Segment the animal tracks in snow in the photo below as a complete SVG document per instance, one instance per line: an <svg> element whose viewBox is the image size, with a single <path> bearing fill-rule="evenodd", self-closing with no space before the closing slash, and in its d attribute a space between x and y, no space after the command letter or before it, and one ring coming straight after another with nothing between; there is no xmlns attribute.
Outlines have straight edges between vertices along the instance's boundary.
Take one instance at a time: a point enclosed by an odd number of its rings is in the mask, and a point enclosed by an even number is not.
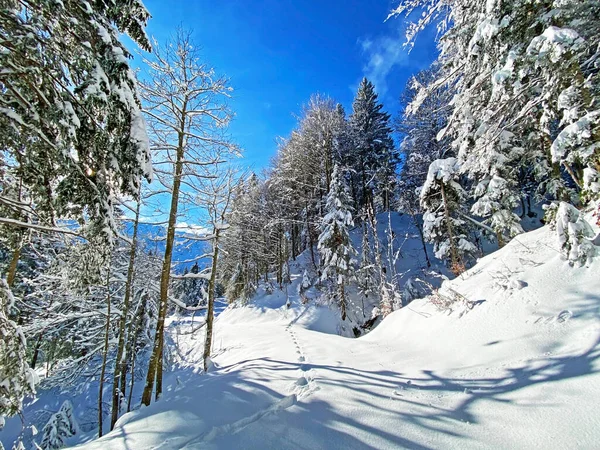
<svg viewBox="0 0 600 450"><path fill-rule="evenodd" d="M300 344L297 336L295 332L292 328L293 322L285 328L295 346L296 352L299 356L298 359L300 375L298 379L293 383L292 390L298 399L305 398L320 389L314 378L315 372L311 365L306 363L307 362L307 358Z"/></svg>
<svg viewBox="0 0 600 450"><path fill-rule="evenodd" d="M569 310L564 310L555 316L545 317L540 317L533 323L538 324L562 323L568 322L573 316L573 313Z"/></svg>

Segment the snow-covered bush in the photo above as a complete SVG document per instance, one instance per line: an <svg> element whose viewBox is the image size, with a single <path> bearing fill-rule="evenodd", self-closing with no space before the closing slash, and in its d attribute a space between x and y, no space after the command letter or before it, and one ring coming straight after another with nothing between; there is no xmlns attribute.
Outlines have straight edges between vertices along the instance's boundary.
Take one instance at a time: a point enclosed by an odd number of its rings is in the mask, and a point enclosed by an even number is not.
<svg viewBox="0 0 600 450"><path fill-rule="evenodd" d="M55 450L64 447L66 439L76 434L78 430L77 423L73 413L73 407L70 401L66 400L62 405L57 413L53 414L42 430L43 434L41 444L37 447L41 450Z"/></svg>
<svg viewBox="0 0 600 450"><path fill-rule="evenodd" d="M582 265L588 263L598 252L598 248L593 242L595 235L594 231L581 212L571 205L562 201L557 208L548 208L548 210L555 211L554 221L550 224L556 232L561 249L567 253L567 258L571 264L577 262Z"/></svg>
<svg viewBox="0 0 600 450"><path fill-rule="evenodd" d="M439 311L451 313L458 309L472 309L472 303L464 296L452 288L445 287L443 293L441 289L433 289L431 296L429 297L430 301Z"/></svg>

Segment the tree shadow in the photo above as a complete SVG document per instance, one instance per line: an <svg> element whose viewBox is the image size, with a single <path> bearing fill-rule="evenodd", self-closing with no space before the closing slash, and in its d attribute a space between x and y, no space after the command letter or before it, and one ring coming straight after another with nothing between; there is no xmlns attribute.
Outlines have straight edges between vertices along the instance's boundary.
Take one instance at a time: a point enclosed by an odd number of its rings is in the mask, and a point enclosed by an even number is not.
<svg viewBox="0 0 600 450"><path fill-rule="evenodd" d="M527 360L516 367L496 367L483 371L484 375L461 378L464 368L443 372L425 368L416 373L409 374L387 369L369 370L344 365L320 364L309 361L296 362L266 358L248 359L218 368L215 372L201 376L191 367L167 375L165 383L169 388L161 400L124 418L115 431L104 438L90 443L86 449L127 448L218 448L337 449L400 448L422 449L439 448L451 441L460 446L487 444L468 440L476 438L468 429L469 424L485 424L483 412L491 410L480 405L490 402L517 408L561 408L558 404L543 401L543 406L529 401L530 396L523 391L566 381L597 375L600 370L600 333L586 336L591 345L577 354L547 355ZM591 321L600 319L600 295L589 294L580 301L568 303L574 312L571 320L579 318ZM295 383L298 377L310 374L309 386L315 387L313 391L302 391ZM293 393L299 397L295 403L285 408L273 408ZM513 393L519 393L518 400L514 399Z"/></svg>

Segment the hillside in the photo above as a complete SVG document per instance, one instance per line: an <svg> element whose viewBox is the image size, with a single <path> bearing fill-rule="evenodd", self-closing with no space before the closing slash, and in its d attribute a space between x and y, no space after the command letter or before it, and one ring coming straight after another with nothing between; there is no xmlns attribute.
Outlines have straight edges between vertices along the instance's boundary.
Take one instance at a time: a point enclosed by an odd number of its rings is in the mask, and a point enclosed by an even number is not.
<svg viewBox="0 0 600 450"><path fill-rule="evenodd" d="M516 237L506 247L481 259L479 263L458 279L445 282L439 296L420 299L388 316L374 331L356 340L336 335L338 316L325 306L303 305L292 294L289 309L284 295L261 295L249 306L230 305L217 319L212 371L201 375L200 334L177 335L179 367L167 377L167 391L161 401L121 417L115 430L103 438L83 445L81 449L169 448L307 448L593 448L600 439L600 332L599 259L585 267L570 267L559 251L555 233L545 227ZM433 304L449 297L457 300L442 311ZM297 270L291 274L297 280L301 275ZM169 327L173 338L176 327Z"/></svg>

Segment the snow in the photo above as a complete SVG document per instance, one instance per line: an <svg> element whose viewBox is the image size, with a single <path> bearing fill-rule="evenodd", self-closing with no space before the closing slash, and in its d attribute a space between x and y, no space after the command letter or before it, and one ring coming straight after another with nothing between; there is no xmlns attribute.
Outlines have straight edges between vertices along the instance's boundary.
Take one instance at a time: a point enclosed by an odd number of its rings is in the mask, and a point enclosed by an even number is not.
<svg viewBox="0 0 600 450"><path fill-rule="evenodd" d="M78 447L85 450L139 448L183 449L202 448L288 449L437 448L595 448L600 438L600 336L599 257L590 262L588 267L570 267L558 245L556 232L546 227L518 236L502 249L483 258L460 278L444 283L438 294L453 301L443 311L435 306L435 297L417 300L390 315L373 331L360 339L349 339L335 334L340 315L316 303L303 304L297 296L283 292L261 292L249 306L231 305L216 319L211 373L201 374L201 333L178 336L178 369L165 375L166 391L161 401L123 416L112 433ZM303 277L303 264L291 264L292 292Z"/></svg>
<svg viewBox="0 0 600 450"><path fill-rule="evenodd" d="M535 37L530 43L527 49L527 53L541 57L548 56L551 62L556 63L560 60L563 55L570 51L576 51L582 48L584 41L575 30L550 26L539 36Z"/></svg>
<svg viewBox="0 0 600 450"><path fill-rule="evenodd" d="M553 162L571 161L575 156L585 161L592 156L600 146L596 141L587 147L583 145L592 138L592 130L594 125L600 122L600 111L592 111L573 123L565 127L558 135L551 145L551 153ZM569 148L578 148L572 155L568 155Z"/></svg>
<svg viewBox="0 0 600 450"><path fill-rule="evenodd" d="M583 175L583 188L593 193L600 193L600 176L598 172L594 169L590 167L586 167L588 168L584 168Z"/></svg>
<svg viewBox="0 0 600 450"><path fill-rule="evenodd" d="M459 172L459 165L456 158L447 158L445 159L439 159L432 162L429 166L427 178L421 190L421 196L428 195L428 194L436 180L440 180L444 184L449 182L454 179Z"/></svg>
<svg viewBox="0 0 600 450"><path fill-rule="evenodd" d="M471 54L475 55L479 54L479 44L483 42L487 41L493 38L499 32L501 28L501 24L499 24L497 19L485 19L478 24L476 29L469 43L469 50Z"/></svg>

